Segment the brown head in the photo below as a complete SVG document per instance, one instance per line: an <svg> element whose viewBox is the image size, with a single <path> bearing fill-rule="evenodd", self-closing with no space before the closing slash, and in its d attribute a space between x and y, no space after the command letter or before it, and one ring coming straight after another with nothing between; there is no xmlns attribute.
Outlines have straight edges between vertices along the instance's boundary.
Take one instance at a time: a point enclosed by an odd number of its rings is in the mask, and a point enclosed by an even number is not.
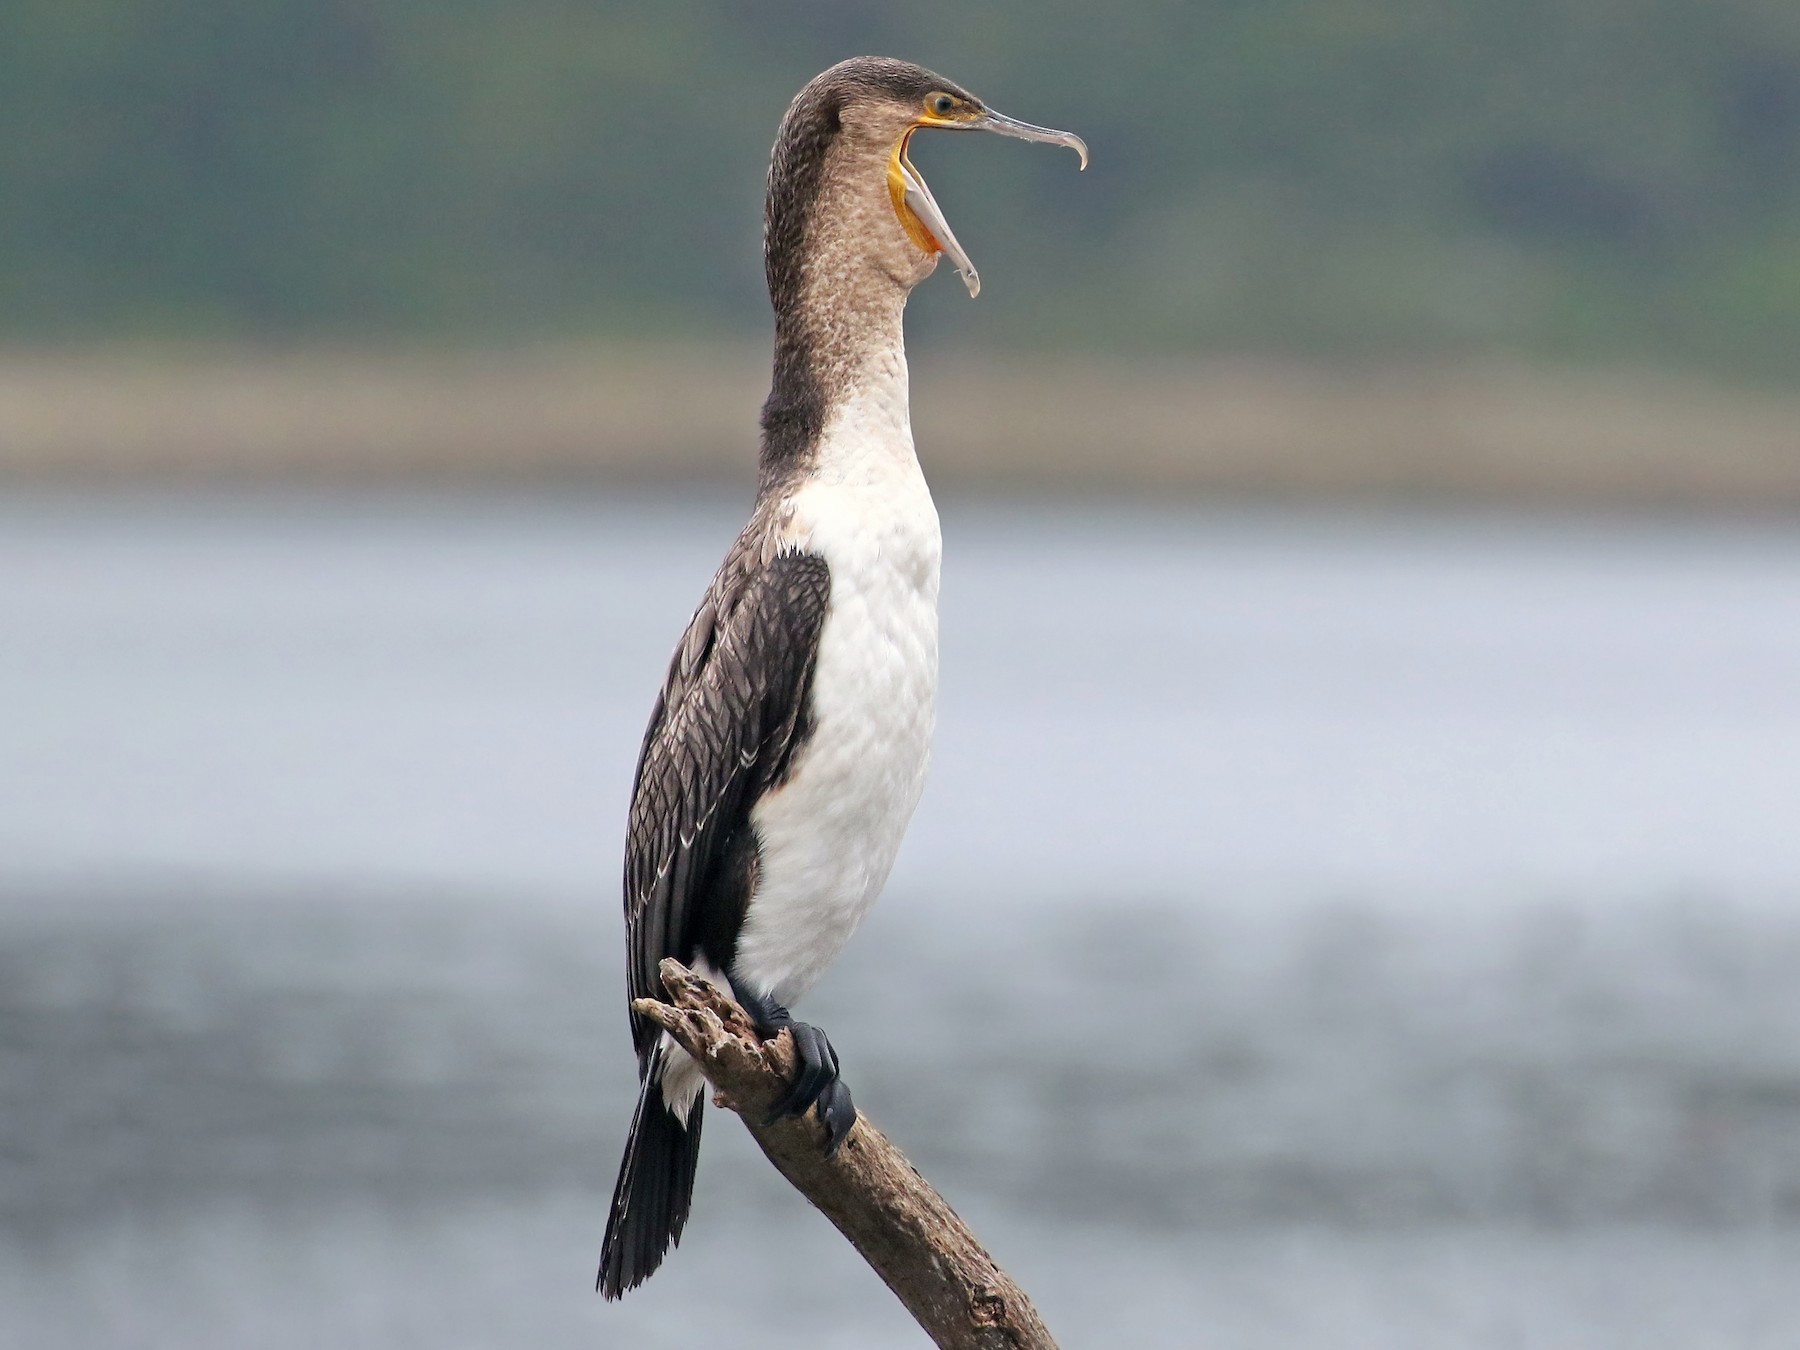
<svg viewBox="0 0 1800 1350"><path fill-rule="evenodd" d="M765 256L772 299L778 312L800 298L795 292L809 266L824 262L835 271L851 264L856 254L905 290L930 273L940 252L949 256L974 296L980 280L906 152L912 135L919 129L980 130L1071 147L1087 164L1087 150L1078 136L1016 121L988 108L980 98L955 83L909 62L861 56L837 64L813 79L798 93L783 119L772 154L765 218Z"/></svg>

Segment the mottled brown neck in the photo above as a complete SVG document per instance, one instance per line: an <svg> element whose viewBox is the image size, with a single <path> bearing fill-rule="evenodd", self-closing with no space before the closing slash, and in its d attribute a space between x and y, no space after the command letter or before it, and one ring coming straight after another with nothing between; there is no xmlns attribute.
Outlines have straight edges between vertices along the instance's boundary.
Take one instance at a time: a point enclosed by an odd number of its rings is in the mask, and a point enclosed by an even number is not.
<svg viewBox="0 0 1800 1350"><path fill-rule="evenodd" d="M895 215L886 181L888 156L903 127L844 114L841 90L809 85L790 108L772 157L765 221L765 266L776 323L772 387L762 412L761 478L766 492L811 464L831 409L873 362L889 365L903 347L903 312L910 288L930 272L936 260L913 245Z"/></svg>

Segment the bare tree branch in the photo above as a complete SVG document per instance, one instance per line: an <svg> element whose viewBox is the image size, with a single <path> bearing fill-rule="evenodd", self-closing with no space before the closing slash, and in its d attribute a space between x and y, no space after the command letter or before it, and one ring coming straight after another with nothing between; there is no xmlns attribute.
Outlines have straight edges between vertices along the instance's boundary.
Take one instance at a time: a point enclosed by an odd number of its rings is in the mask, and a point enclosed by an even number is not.
<svg viewBox="0 0 1800 1350"><path fill-rule="evenodd" d="M1027 1297L996 1263L940 1195L867 1119L860 1115L834 1157L824 1156L824 1129L815 1112L762 1124L795 1072L795 1053L789 1032L763 1045L744 1010L715 987L672 959L664 959L659 970L671 1002L639 998L636 1011L658 1023L697 1060L715 1090L715 1103L738 1113L776 1169L839 1228L942 1350L1056 1350L1055 1344Z"/></svg>

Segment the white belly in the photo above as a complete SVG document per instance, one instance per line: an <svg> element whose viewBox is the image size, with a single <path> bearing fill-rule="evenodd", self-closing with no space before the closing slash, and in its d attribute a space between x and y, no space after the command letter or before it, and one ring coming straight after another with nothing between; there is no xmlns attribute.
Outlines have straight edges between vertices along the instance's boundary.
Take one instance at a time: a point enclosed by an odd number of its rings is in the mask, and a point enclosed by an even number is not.
<svg viewBox="0 0 1800 1350"><path fill-rule="evenodd" d="M934 723L937 676L937 605L941 548L937 515L908 443L904 461L866 481L820 481L803 488L793 497L793 537L798 545L825 558L831 569L831 600L819 642L810 695L811 734L795 756L786 783L763 798L750 813L760 846L760 875L737 944L735 975L787 1005L803 995L847 942L885 882L923 787Z"/></svg>

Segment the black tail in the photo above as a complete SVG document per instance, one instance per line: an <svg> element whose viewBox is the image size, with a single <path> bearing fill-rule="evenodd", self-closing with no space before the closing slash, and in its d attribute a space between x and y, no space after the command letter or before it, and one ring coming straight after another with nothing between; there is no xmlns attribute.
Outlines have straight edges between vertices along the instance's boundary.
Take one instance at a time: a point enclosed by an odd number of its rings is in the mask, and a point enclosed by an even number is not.
<svg viewBox="0 0 1800 1350"><path fill-rule="evenodd" d="M684 1126L666 1107L654 1063L639 1096L616 1186L603 1245L597 1287L607 1299L617 1299L654 1273L671 1246L678 1242L690 1210L698 1156L705 1092L697 1093Z"/></svg>

